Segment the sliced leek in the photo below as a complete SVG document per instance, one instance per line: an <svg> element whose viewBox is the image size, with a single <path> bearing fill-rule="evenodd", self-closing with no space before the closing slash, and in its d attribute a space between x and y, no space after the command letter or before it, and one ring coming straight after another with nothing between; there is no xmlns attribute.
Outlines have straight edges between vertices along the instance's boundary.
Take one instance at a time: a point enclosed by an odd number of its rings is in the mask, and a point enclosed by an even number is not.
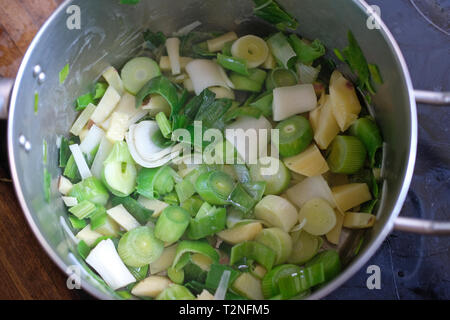
<svg viewBox="0 0 450 320"><path fill-rule="evenodd" d="M299 221L307 220L302 229L313 235L317 236L326 234L332 230L336 224L336 216L334 211L332 207L324 200L320 198L313 198L305 203L302 207L299 212Z"/></svg>
<svg viewBox="0 0 450 320"><path fill-rule="evenodd" d="M297 223L298 219L297 209L288 201L281 197L273 195L266 195L255 207L255 214L256 218L260 219L265 221L268 225L280 228L286 232L289 232L293 226Z"/></svg>
<svg viewBox="0 0 450 320"><path fill-rule="evenodd" d="M234 57L240 58L246 60L249 68L255 68L259 66L264 63L267 58L269 53L269 49L266 43L262 38L252 35L247 35L240 38L234 42L231 48L231 52Z"/></svg>

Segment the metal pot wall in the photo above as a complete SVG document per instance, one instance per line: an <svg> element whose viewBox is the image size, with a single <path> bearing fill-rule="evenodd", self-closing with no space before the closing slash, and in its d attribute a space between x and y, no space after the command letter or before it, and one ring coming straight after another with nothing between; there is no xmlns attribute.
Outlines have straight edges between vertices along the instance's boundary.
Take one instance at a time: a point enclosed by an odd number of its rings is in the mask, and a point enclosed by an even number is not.
<svg viewBox="0 0 450 320"><path fill-rule="evenodd" d="M18 198L28 221L37 238L49 255L64 272L70 273L72 265L82 265L82 287L97 298L110 299L115 297L113 292L96 281L76 251L68 225L66 211L55 187L60 171L57 165L58 151L56 144L57 137L66 134L76 115L72 104L76 97L86 92L107 65L121 66L125 60L138 52L142 43L141 31L148 28L169 33L196 20L202 21L204 29L243 30L247 28L259 34L259 27L252 26L252 1L225 0L185 0L181 1L143 0L136 6L119 5L119 1L101 0L74 0L64 2L39 31L29 48L21 64L10 99L8 126L8 142L11 171ZM382 200L375 227L365 232L350 232L339 250L347 264L342 273L328 285L315 292L310 298L321 298L341 285L361 268L376 251L393 228L426 234L450 233L450 224L398 217L412 177L416 154L417 136L416 99L422 102L448 104L450 94L414 91L404 59L390 32L378 18L374 18L381 28L369 29L366 24L369 16L369 7L365 2L354 0L279 0L281 4L299 20L298 32L304 37L321 39L329 49L346 47L348 29L352 30L370 62L378 65L385 81L373 99L373 111L382 131L385 140L383 173L384 183ZM47 141L48 149L47 167L53 178L50 204L45 202L43 190L42 146L43 140ZM6 106L12 81L0 78L0 105ZM81 29L69 29L66 21L77 9L77 5L81 15ZM69 75L63 84L59 84L58 73L67 62L71 65ZM359 255L352 257L353 246L362 235L364 239ZM34 112L35 92L39 94L39 110Z"/></svg>

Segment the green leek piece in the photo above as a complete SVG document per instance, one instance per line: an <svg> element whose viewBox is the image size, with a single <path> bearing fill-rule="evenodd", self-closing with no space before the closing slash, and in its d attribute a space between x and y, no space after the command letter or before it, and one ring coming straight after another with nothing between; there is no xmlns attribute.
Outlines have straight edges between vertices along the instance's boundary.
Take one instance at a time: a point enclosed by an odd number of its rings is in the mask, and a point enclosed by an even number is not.
<svg viewBox="0 0 450 320"><path fill-rule="evenodd" d="M205 284L208 289L212 290L216 290L219 285L222 275L224 271L230 271L230 277L228 283L228 287L232 287L231 286L234 281L240 274L240 272L236 270L229 266L221 264L215 263L214 262L211 266L210 270L207 275L206 278Z"/></svg>
<svg viewBox="0 0 450 320"><path fill-rule="evenodd" d="M253 92L260 92L262 89L267 73L260 69L255 68L253 69L249 69L249 76L244 76L240 74L233 72L230 75L230 79L234 86L236 90L248 91Z"/></svg>
<svg viewBox="0 0 450 320"><path fill-rule="evenodd" d="M170 80L163 76L158 76L153 78L144 85L139 91L136 95L136 108L140 107L145 99L151 94L158 94L166 99L171 108L171 114L177 114L182 106L180 103L176 87Z"/></svg>
<svg viewBox="0 0 450 320"><path fill-rule="evenodd" d="M319 263L323 264L325 279L327 282L331 280L337 276L341 271L341 263L339 255L337 251L329 249L331 250L326 250L319 253L312 259L306 263L305 267L312 266Z"/></svg>
<svg viewBox="0 0 450 320"><path fill-rule="evenodd" d="M183 268L189 260L189 253L198 253L210 258L213 262L218 263L219 261L219 255L215 249L210 245L206 242L202 241L195 241L183 240L178 244L175 257L171 266L178 270Z"/></svg>
<svg viewBox="0 0 450 320"><path fill-rule="evenodd" d="M139 172L137 178L137 192L145 197L150 198L148 199L158 198L163 195L170 193L174 188L175 180L180 180L180 178L172 168L168 166L163 166L156 168L142 168Z"/></svg>
<svg viewBox="0 0 450 320"><path fill-rule="evenodd" d="M226 224L226 209L214 207L205 202L201 207L198 212L195 218L191 220L188 228L187 235L189 239L196 240L203 238L207 236L212 235L224 229Z"/></svg>
<svg viewBox="0 0 450 320"><path fill-rule="evenodd" d="M273 55L279 64L283 66L286 70L293 64L295 60L296 54L291 46L288 41L287 37L282 33L280 32L273 35L267 39L267 43Z"/></svg>
<svg viewBox="0 0 450 320"><path fill-rule="evenodd" d="M225 121L228 121L233 120L239 117L243 117L243 116L256 118L257 119L262 115L262 111L259 109L255 107L247 106L243 106L237 108L231 109L226 113L225 117Z"/></svg>
<svg viewBox="0 0 450 320"><path fill-rule="evenodd" d="M69 148L69 142L67 138L63 137L61 137L61 140L59 150L59 167L61 168L65 168L69 159L71 155L71 152Z"/></svg>
<svg viewBox="0 0 450 320"><path fill-rule="evenodd" d="M361 169L364 163L366 156L366 151L363 143L356 137L352 136L337 135L333 141L330 147L330 151L327 158L327 162L330 168L330 171L336 173L352 174L355 173Z"/></svg>
<svg viewBox="0 0 450 320"><path fill-rule="evenodd" d="M221 171L210 171L201 174L197 179L195 183L195 188L197 192L202 198L204 200L211 204L218 205L224 205L228 204L228 198L234 188L234 182L231 176Z"/></svg>
<svg viewBox="0 0 450 320"><path fill-rule="evenodd" d="M160 112L156 115L155 119L157 123L162 134L165 138L169 138L171 134L172 130L172 127L164 112Z"/></svg>
<svg viewBox="0 0 450 320"><path fill-rule="evenodd" d="M195 300L195 296L185 287L177 284L171 284L168 288L164 289L156 298L156 300Z"/></svg>
<svg viewBox="0 0 450 320"><path fill-rule="evenodd" d="M181 207L185 209L190 213L192 217L196 217L195 216L204 202L201 198L197 196L194 196L190 198L181 203Z"/></svg>
<svg viewBox="0 0 450 320"><path fill-rule="evenodd" d="M163 241L168 243L172 243L178 240L182 236L189 224L190 216L189 212L184 209L180 207L174 206L166 207L158 218L155 228L155 236L159 239Z"/></svg>
<svg viewBox="0 0 450 320"><path fill-rule="evenodd" d="M266 117L271 117L272 115L272 111L273 93L270 91L266 91L266 92L257 97L256 97L254 101L250 103L250 106L255 107L261 110L262 114Z"/></svg>
<svg viewBox="0 0 450 320"><path fill-rule="evenodd" d="M65 165L63 175L69 179L72 183L75 183L81 180L81 176L80 176L78 168L74 159L74 157L71 153Z"/></svg>
<svg viewBox="0 0 450 320"><path fill-rule="evenodd" d="M235 40L227 42L226 42L223 47L222 52L223 55L226 56L231 57L232 55L231 48Z"/></svg>
<svg viewBox="0 0 450 320"><path fill-rule="evenodd" d="M293 297L304 291L305 291L317 285L325 282L325 278L324 267L322 263L318 263L302 269L298 272L290 275L284 276L279 278L278 283L279 289L281 293L283 299L288 299Z"/></svg>
<svg viewBox="0 0 450 320"><path fill-rule="evenodd" d="M237 73L245 76L249 76L249 71L247 66L247 62L245 59L234 57L230 55L229 56L222 54L218 53L217 56L217 63L219 64L226 69L233 71Z"/></svg>
<svg viewBox="0 0 450 320"><path fill-rule="evenodd" d="M298 80L296 75L292 70L288 69L281 68L277 68L270 71L266 79L265 85L267 90L272 90L279 87L292 86L297 84Z"/></svg>
<svg viewBox="0 0 450 320"><path fill-rule="evenodd" d="M276 129L279 129L279 142L278 147L280 154L284 157L288 157L296 155L300 153L306 149L310 144L313 138L313 131L310 124L308 120L302 116L293 116L289 118L280 122L276 127Z"/></svg>
<svg viewBox="0 0 450 320"><path fill-rule="evenodd" d="M264 195L270 195L268 194L278 195L285 191L288 187L291 179L291 175L290 172L284 164L283 162L276 158L272 157L261 157L256 164L250 165L250 174L253 181L264 181L266 184L265 188ZM267 174L270 168L279 168L272 174Z"/></svg>
<svg viewBox="0 0 450 320"><path fill-rule="evenodd" d="M77 111L81 111L85 109L89 104L95 104L95 101L93 96L90 92L88 93L87 93L78 97L76 101L76 106L75 110Z"/></svg>
<svg viewBox="0 0 450 320"><path fill-rule="evenodd" d="M50 172L46 169L48 168L44 168L43 171L43 179L44 195L45 201L48 203L50 203L51 191L51 177L52 179Z"/></svg>
<svg viewBox="0 0 450 320"><path fill-rule="evenodd" d="M136 281L140 281L145 279L147 277L149 268L149 265L145 265L141 267L128 267L128 268L131 273L136 279Z"/></svg>
<svg viewBox="0 0 450 320"><path fill-rule="evenodd" d="M69 64L66 64L61 70L59 73L59 82L62 84L64 82L68 75L70 70L70 68Z"/></svg>
<svg viewBox="0 0 450 320"><path fill-rule="evenodd" d="M167 270L167 274L170 280L176 284L183 284L185 276L185 273L183 269L179 270L174 269L176 268L170 267Z"/></svg>
<svg viewBox="0 0 450 320"><path fill-rule="evenodd" d="M254 15L261 18L274 25L279 29L283 31L289 28L294 30L298 27L298 23L295 18L288 13L274 0L253 0L255 7L253 11Z"/></svg>
<svg viewBox="0 0 450 320"><path fill-rule="evenodd" d="M256 261L261 265L268 271L270 271L275 261L276 255L274 251L266 246L262 244L255 241L246 241L240 243L233 246L231 250L230 261L230 265L233 265L245 258L246 260L250 259Z"/></svg>
<svg viewBox="0 0 450 320"><path fill-rule="evenodd" d="M163 202L165 202L169 204L174 206L178 206L180 201L179 200L176 192L173 191L163 196Z"/></svg>
<svg viewBox="0 0 450 320"><path fill-rule="evenodd" d="M271 298L279 294L280 294L278 283L279 279L284 276L293 275L291 274L299 273L301 269L299 266L292 264L286 264L275 267L270 272L266 273L262 281L262 288L263 294L266 299Z"/></svg>
<svg viewBox="0 0 450 320"><path fill-rule="evenodd" d="M124 263L128 266L135 267L143 267L158 259L162 254L164 247L164 243L155 237L153 230L147 226L142 226L133 229L125 233L120 240L117 250L119 255Z"/></svg>
<svg viewBox="0 0 450 320"><path fill-rule="evenodd" d="M87 223L85 220L77 218L77 217L73 215L69 215L69 221L70 221L73 228L76 229L84 229L82 228L86 227Z"/></svg>
<svg viewBox="0 0 450 320"><path fill-rule="evenodd" d="M298 60L302 63L308 65L325 54L325 48L321 41L317 39L310 44L308 44L302 40L295 34L290 34L289 39L290 43L297 56Z"/></svg>
<svg viewBox="0 0 450 320"><path fill-rule="evenodd" d="M375 122L367 117L363 117L365 118L360 118L354 122L350 128L350 134L354 135L360 139L364 145L367 151L371 167L374 167L375 163L375 156L377 152L382 146L383 142L380 131Z"/></svg>
<svg viewBox="0 0 450 320"><path fill-rule="evenodd" d="M96 82L94 92L93 99L98 100L96 99L101 99L106 91L108 87L108 84L103 82Z"/></svg>
<svg viewBox="0 0 450 320"><path fill-rule="evenodd" d="M125 208L139 223L143 225L147 223L151 218L153 211L144 207L144 206L132 197L128 196L129 197L113 197L111 201L113 207L118 206L116 205L122 204Z"/></svg>
<svg viewBox="0 0 450 320"><path fill-rule="evenodd" d="M97 206L95 211L89 216L90 220L91 229L94 230L104 225L107 221L108 217L105 207L101 206Z"/></svg>
<svg viewBox="0 0 450 320"><path fill-rule="evenodd" d="M184 203L186 201L194 195L196 191L194 186L190 179L185 178L180 182L175 185L175 190L178 197L180 203Z"/></svg>
<svg viewBox="0 0 450 320"><path fill-rule="evenodd" d="M87 200L93 203L101 206L105 206L108 200L109 196L108 192L100 180L93 176L88 178L87 178L80 182L74 185L68 195L68 196L77 198L79 203L85 200Z"/></svg>
<svg viewBox="0 0 450 320"><path fill-rule="evenodd" d="M83 200L76 205L68 209L70 210L67 210L79 219L83 219L86 218L91 214L96 211L96 206L92 202L85 200Z"/></svg>
<svg viewBox="0 0 450 320"><path fill-rule="evenodd" d="M85 259L86 259L89 254L91 250L90 246L83 240L80 240L77 245L77 251L82 258Z"/></svg>
<svg viewBox="0 0 450 320"><path fill-rule="evenodd" d="M236 208L241 211L245 214L249 213L250 211L254 206L257 202L258 201L249 194L241 183L238 183L233 190L230 195L228 201Z"/></svg>

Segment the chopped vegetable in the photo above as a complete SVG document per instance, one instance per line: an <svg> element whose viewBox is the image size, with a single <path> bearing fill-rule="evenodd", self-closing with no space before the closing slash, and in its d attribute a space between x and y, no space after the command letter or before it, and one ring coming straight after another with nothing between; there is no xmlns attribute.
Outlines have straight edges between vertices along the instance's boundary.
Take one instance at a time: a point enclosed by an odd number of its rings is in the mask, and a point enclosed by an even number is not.
<svg viewBox="0 0 450 320"><path fill-rule="evenodd" d="M217 58L217 63L226 69L230 70L248 77L249 73L247 65L248 65L247 60L240 58L228 56L218 53Z"/></svg>
<svg viewBox="0 0 450 320"><path fill-rule="evenodd" d="M285 191L287 188L291 179L291 175L289 171L283 163L279 159L272 157L262 157L258 159L258 163L250 166L250 174L253 181L265 181L266 183L264 194L266 195L270 194L274 195L278 195Z"/></svg>
<svg viewBox="0 0 450 320"><path fill-rule="evenodd" d="M288 28L293 29L297 29L298 23L295 18L285 11L276 1L272 0L253 0L255 7L253 12L256 16L261 18L273 24L282 31Z"/></svg>
<svg viewBox="0 0 450 320"><path fill-rule="evenodd" d="M313 235L322 235L326 234L333 229L336 224L336 218L335 213L332 207L324 200L320 198L314 198L307 201L301 208L299 212L299 222L306 220L303 230Z"/></svg>
<svg viewBox="0 0 450 320"><path fill-rule="evenodd" d="M291 253L287 261L288 263L299 264L303 264L308 261L315 256L320 248L322 243L322 239L320 237L311 235L305 231L301 230L302 231L296 231L292 237L293 239L293 245Z"/></svg>
<svg viewBox="0 0 450 320"><path fill-rule="evenodd" d="M229 32L220 36L206 41L208 49L211 52L216 52L221 51L226 43L236 40L238 38L235 32Z"/></svg>
<svg viewBox="0 0 450 320"><path fill-rule="evenodd" d="M174 284L170 284L167 288L162 291L156 298L156 300L194 300L195 296L185 287L180 285Z"/></svg>
<svg viewBox="0 0 450 320"><path fill-rule="evenodd" d="M118 71L114 68L114 67L110 66L103 72L102 76L106 81L109 85L111 87L121 96L124 92L124 86L122 80L119 75ZM103 95L105 94L107 90L106 90L104 94Z"/></svg>
<svg viewBox="0 0 450 320"><path fill-rule="evenodd" d="M249 74L250 75L246 76L233 72L230 75L230 80L233 84L233 88L237 90L255 92L260 92L263 86L267 73L260 69L255 68L248 70Z"/></svg>
<svg viewBox="0 0 450 320"><path fill-rule="evenodd" d="M128 231L122 236L119 242L118 249L118 253L123 262L127 265L133 267L141 267L150 264L159 258L163 252L164 244L161 240L157 239L152 229L146 226L141 226Z"/></svg>
<svg viewBox="0 0 450 320"><path fill-rule="evenodd" d="M150 276L137 283L133 288L131 292L134 296L145 297L155 298L171 284L171 281L165 277L159 276Z"/></svg>
<svg viewBox="0 0 450 320"><path fill-rule="evenodd" d="M73 135L78 136L81 132L86 124L89 120L96 109L96 106L92 104L89 104L80 114L77 119L72 126L69 132L73 134Z"/></svg>
<svg viewBox="0 0 450 320"><path fill-rule="evenodd" d="M343 226L347 228L354 229L359 229L368 228L373 226L376 220L375 216L369 213L353 212L345 212L344 217Z"/></svg>
<svg viewBox="0 0 450 320"><path fill-rule="evenodd" d="M341 263L339 255L337 251L333 250L326 250L319 253L305 265L306 267L311 266L318 264L323 264L325 280L327 282L331 280L337 276L341 270Z"/></svg>
<svg viewBox="0 0 450 320"><path fill-rule="evenodd" d="M116 250L113 241L110 239L101 241L94 249L92 249L86 259L86 262L95 269L95 270L110 287L114 290L118 289L136 281L136 280L121 260Z"/></svg>
<svg viewBox="0 0 450 320"><path fill-rule="evenodd" d="M366 183L352 183L333 187L332 190L333 197L338 208L341 212L345 212L350 209L355 207L373 198Z"/></svg>
<svg viewBox="0 0 450 320"><path fill-rule="evenodd" d="M261 281L249 273L242 273L233 283L232 288L235 292L249 299L256 300L262 300L263 298L261 286Z"/></svg>
<svg viewBox="0 0 450 320"><path fill-rule="evenodd" d="M293 226L297 223L298 219L297 209L287 200L281 197L273 195L266 195L255 207L255 214L256 218L264 220L268 225L280 228L286 232L289 232Z"/></svg>
<svg viewBox="0 0 450 320"><path fill-rule="evenodd" d="M73 197L77 198L78 202L83 202L81 201L87 200L93 203L98 205L105 206L108 200L109 195L106 189L101 182L101 181L94 177L90 177L74 185L70 191L67 195Z"/></svg>
<svg viewBox="0 0 450 320"><path fill-rule="evenodd" d="M315 60L325 54L325 48L321 41L317 39L313 41L313 42L309 44L302 40L295 34L291 34L289 37L289 41L292 47L296 54L299 61L304 64L311 64Z"/></svg>
<svg viewBox="0 0 450 320"><path fill-rule="evenodd" d="M315 144L311 144L307 149L300 153L294 156L290 157L284 159L284 164L292 171L297 173L308 177L320 175L330 170L326 161Z"/></svg>
<svg viewBox="0 0 450 320"><path fill-rule="evenodd" d="M169 206L163 210L156 223L155 229L155 233L156 237L167 243L172 243L178 240L183 234L187 228L189 224L190 216L189 212L184 209L180 207L174 206Z"/></svg>
<svg viewBox="0 0 450 320"><path fill-rule="evenodd" d="M222 68L216 63L210 60L202 59L196 59L186 64L186 71L193 83L194 89L197 96L205 89L209 87L216 86L220 86L229 88L231 83Z"/></svg>
<svg viewBox="0 0 450 320"><path fill-rule="evenodd" d="M327 158L327 162L332 172L339 173L351 174L355 173L361 169L363 165L366 158L366 151L364 146L362 142L356 137L350 136L338 135L333 141L331 145L331 149L329 153Z"/></svg>
<svg viewBox="0 0 450 320"><path fill-rule="evenodd" d="M255 241L261 243L270 248L275 252L276 256L275 260L274 265L278 265L284 263L291 254L292 246L292 239L288 233L279 228L265 228L256 236Z"/></svg>
<svg viewBox="0 0 450 320"><path fill-rule="evenodd" d="M254 241L246 241L240 243L233 246L231 250L230 261L230 265L233 265L239 262L242 262L242 259L247 259L243 261L250 259L257 262L263 266L266 270L270 271L275 262L276 257L276 253L270 248L258 242Z"/></svg>
<svg viewBox="0 0 450 320"><path fill-rule="evenodd" d="M273 93L273 117L274 121L280 121L297 114L313 110L317 105L317 98L312 84L300 84L294 86L274 88Z"/></svg>
<svg viewBox="0 0 450 320"><path fill-rule="evenodd" d="M111 86L109 86L99 103L90 117L90 119L96 123L100 123L104 121L111 113L116 106L120 99L120 94Z"/></svg>
<svg viewBox="0 0 450 320"><path fill-rule="evenodd" d="M64 82L67 77L69 73L70 68L69 64L66 64L61 70L59 73L59 80L60 84L64 83Z"/></svg>
<svg viewBox="0 0 450 320"><path fill-rule="evenodd" d="M234 188L234 183L232 178L227 174L221 171L210 171L202 174L198 177L195 183L195 189L204 200L211 204L220 205L224 205L228 203L228 198L230 195Z"/></svg>
<svg viewBox="0 0 450 320"><path fill-rule="evenodd" d="M280 64L286 69L292 66L296 56L296 54L291 46L288 41L287 37L283 33L279 32L267 39L267 43L273 55L279 64Z"/></svg>
<svg viewBox="0 0 450 320"><path fill-rule="evenodd" d="M141 226L137 220L128 212L122 204L120 204L116 206L107 210L107 214L123 228L128 231L137 228Z"/></svg>
<svg viewBox="0 0 450 320"><path fill-rule="evenodd" d="M297 77L294 72L288 69L281 68L277 68L270 71L266 79L265 85L267 90L272 90L279 87L293 86L297 84L298 83L297 78Z"/></svg>
<svg viewBox="0 0 450 320"><path fill-rule="evenodd" d="M280 122L275 128L279 130L279 142L277 146L281 155L284 157L289 157L298 154L306 149L311 142L313 138L313 132L309 122L307 119L301 116L293 116L289 118Z"/></svg>
<svg viewBox="0 0 450 320"><path fill-rule="evenodd" d="M211 206L205 201L198 211L194 219L191 219L187 232L188 238L193 240L197 240L216 233L223 230L225 228L226 220L226 208L219 208Z"/></svg>
<svg viewBox="0 0 450 320"><path fill-rule="evenodd" d="M240 243L244 241L248 241L253 240L262 229L262 224L259 222L247 223L249 224L239 225L235 226L229 229L224 230L216 234L221 239L230 244L236 244Z"/></svg>
<svg viewBox="0 0 450 320"><path fill-rule="evenodd" d="M280 292L278 282L281 277L288 276L300 272L301 268L299 266L291 264L284 264L274 268L263 277L262 282L262 291L265 299L267 299L275 296L281 293Z"/></svg>
<svg viewBox="0 0 450 320"><path fill-rule="evenodd" d="M237 58L242 59L247 62L248 68L255 68L261 65L267 58L269 53L269 49L266 43L262 38L252 35L246 35L233 42L231 49L232 56Z"/></svg>
<svg viewBox="0 0 450 320"><path fill-rule="evenodd" d="M356 120L350 128L350 133L360 139L364 145L367 151L369 160L372 167L375 165L375 156L377 152L382 146L383 142L380 131L374 121L366 117Z"/></svg>
<svg viewBox="0 0 450 320"><path fill-rule="evenodd" d="M318 263L304 268L299 271L300 272L294 274L281 277L278 282L279 288L283 299L288 299L319 284L325 282L325 277L324 268L322 263Z"/></svg>
<svg viewBox="0 0 450 320"><path fill-rule="evenodd" d="M309 200L313 198L321 198L327 201L333 208L336 206L333 195L330 188L325 180L322 176L312 176L314 177L309 177L292 187L287 190L286 192L288 199L298 207L300 208Z"/></svg>

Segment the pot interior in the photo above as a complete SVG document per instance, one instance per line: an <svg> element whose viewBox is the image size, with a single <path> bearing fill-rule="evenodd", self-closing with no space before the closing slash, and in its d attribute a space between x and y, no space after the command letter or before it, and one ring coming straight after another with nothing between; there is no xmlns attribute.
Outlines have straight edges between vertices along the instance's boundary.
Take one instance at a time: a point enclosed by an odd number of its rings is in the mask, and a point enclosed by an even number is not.
<svg viewBox="0 0 450 320"><path fill-rule="evenodd" d="M39 32L28 51L20 69L13 94L9 120L9 141L11 166L17 192L23 208L38 238L56 263L65 271L69 265L85 264L78 256L71 237L65 230L67 226L67 214L56 188L57 178L61 173L58 163L57 138L66 135L76 115L73 107L76 97L88 91L104 69L110 64L120 68L126 60L140 52L143 42L142 31L148 28L169 34L198 19L203 24L200 29L225 31L236 30L240 36L246 33L263 34L271 27L252 17L252 1L187 0L179 1L143 0L136 6L118 5L119 1L101 0L77 0L65 2ZM376 225L366 232L349 232L340 250L346 264L346 269L338 278L314 294L315 299L325 295L349 278L374 252L390 230L393 220L399 211L409 184L411 162L415 155L415 105L410 99L410 81L401 56L397 55L386 30L368 29L366 8L359 1L310 0L278 0L299 22L297 33L309 39L320 39L328 49L341 48L347 46L347 32L350 28L358 40L369 62L379 66L384 81L373 100L373 112L381 128L385 142L383 175L384 179L383 195ZM83 269L83 287L99 298L114 298L112 292L97 281L91 272ZM45 203L43 188L43 156L42 147L44 139L48 146L46 167L52 176L51 203ZM66 23L70 15L65 10L72 5L80 7L81 29L69 30ZM60 70L68 63L70 67L69 75L63 84L59 83L58 77ZM22 135L31 143L31 149L27 151L19 142ZM38 81L38 74L34 73L36 66L40 67L46 78L43 82ZM35 92L39 95L38 112L33 111ZM363 239L359 255L354 257L355 246L360 243L359 239Z"/></svg>

